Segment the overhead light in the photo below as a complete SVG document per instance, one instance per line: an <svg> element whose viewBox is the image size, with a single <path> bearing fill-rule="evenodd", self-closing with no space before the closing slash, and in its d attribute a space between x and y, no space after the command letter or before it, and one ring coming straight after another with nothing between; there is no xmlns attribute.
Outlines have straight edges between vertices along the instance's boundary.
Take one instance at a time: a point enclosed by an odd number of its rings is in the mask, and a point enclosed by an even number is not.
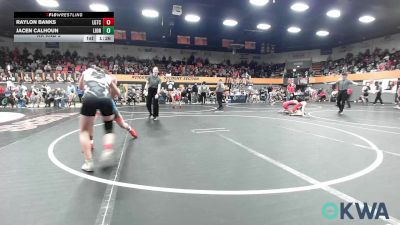
<svg viewBox="0 0 400 225"><path fill-rule="evenodd" d="M309 6L307 4L300 2L296 3L291 6L291 9L298 12L302 12L307 10L308 8L309 10Z"/></svg>
<svg viewBox="0 0 400 225"><path fill-rule="evenodd" d="M337 18L341 16L341 11L337 9L333 9L329 11L326 13L327 16L333 18Z"/></svg>
<svg viewBox="0 0 400 225"><path fill-rule="evenodd" d="M198 22L200 21L200 17L196 15L192 14L189 14L185 16L185 20L189 22Z"/></svg>
<svg viewBox="0 0 400 225"><path fill-rule="evenodd" d="M258 29L263 30L267 30L271 28L271 25L262 23L260 24L258 24L257 27Z"/></svg>
<svg viewBox="0 0 400 225"><path fill-rule="evenodd" d="M159 16L159 12L155 10L151 9L143 9L142 11L142 15L146 17L155 18Z"/></svg>
<svg viewBox="0 0 400 225"><path fill-rule="evenodd" d="M223 21L223 24L226 26L231 26L232 27L237 25L239 23L235 20L229 19L227 19Z"/></svg>
<svg viewBox="0 0 400 225"><path fill-rule="evenodd" d="M250 0L250 3L257 6L262 6L266 5L269 1L270 0Z"/></svg>
<svg viewBox="0 0 400 225"><path fill-rule="evenodd" d="M292 26L294 27L289 27L287 30L288 32L293 33L297 33L301 31L302 30L298 27L296 27Z"/></svg>
<svg viewBox="0 0 400 225"><path fill-rule="evenodd" d="M59 7L59 5L58 1L54 0L36 0L38 4L40 4L42 6L51 8L55 8Z"/></svg>
<svg viewBox="0 0 400 225"><path fill-rule="evenodd" d="M329 34L329 32L325 30L320 30L316 32L316 35L322 37L328 36Z"/></svg>
<svg viewBox="0 0 400 225"><path fill-rule="evenodd" d="M105 12L109 11L109 9L107 5L95 3L90 5L89 6L92 11L99 12Z"/></svg>
<svg viewBox="0 0 400 225"><path fill-rule="evenodd" d="M359 20L360 22L365 23L370 23L374 21L375 21L375 17L369 15L365 15L359 18Z"/></svg>

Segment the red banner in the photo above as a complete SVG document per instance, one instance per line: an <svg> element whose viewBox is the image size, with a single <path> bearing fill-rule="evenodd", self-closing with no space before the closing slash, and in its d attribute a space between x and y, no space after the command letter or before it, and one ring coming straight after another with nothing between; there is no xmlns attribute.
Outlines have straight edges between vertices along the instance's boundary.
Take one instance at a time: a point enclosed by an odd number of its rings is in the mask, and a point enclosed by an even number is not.
<svg viewBox="0 0 400 225"><path fill-rule="evenodd" d="M249 41L245 41L245 49L256 49L256 42Z"/></svg>
<svg viewBox="0 0 400 225"><path fill-rule="evenodd" d="M222 39L222 47L227 48L229 48L231 44L233 44L234 41L229 39Z"/></svg>
<svg viewBox="0 0 400 225"><path fill-rule="evenodd" d="M208 42L207 44L207 38L205 37L195 37L195 45L200 46L207 46Z"/></svg>
<svg viewBox="0 0 400 225"><path fill-rule="evenodd" d="M190 36L182 36L178 35L177 38L177 44L190 45Z"/></svg>
<svg viewBox="0 0 400 225"><path fill-rule="evenodd" d="M114 33L114 38L117 40L126 40L126 31L124 30L115 30Z"/></svg>
<svg viewBox="0 0 400 225"><path fill-rule="evenodd" d="M136 41L146 41L146 32L138 32L132 31L131 34L131 40Z"/></svg>

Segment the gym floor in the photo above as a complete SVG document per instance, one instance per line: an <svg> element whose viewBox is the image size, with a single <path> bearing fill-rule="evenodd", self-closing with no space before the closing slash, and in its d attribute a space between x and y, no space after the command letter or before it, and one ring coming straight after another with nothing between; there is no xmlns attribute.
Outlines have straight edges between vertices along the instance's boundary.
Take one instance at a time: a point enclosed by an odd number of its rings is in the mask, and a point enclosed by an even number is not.
<svg viewBox="0 0 400 225"><path fill-rule="evenodd" d="M132 139L128 133L115 125L116 141L116 166L106 169L96 166L95 172L89 173L80 170L83 160L79 142L79 109L0 109L0 118L3 112L18 112L25 116L16 120L0 123L0 225L103 225L108 224L119 225L280 225L343 224L399 224L400 214L400 169L400 151L398 147L400 111L393 109L393 105L377 106L354 105L339 116L333 104L321 104L311 103L306 110L308 117L295 117L282 114L280 105L271 106L263 104L238 104L226 106L224 112L216 112L214 106L188 105L175 109L168 105L161 105L159 121L148 120L145 106L130 107L124 106L119 109L124 117L139 133L139 139ZM371 205L375 202L384 203L391 219L362 220L357 218L353 220L337 218L330 220L322 216L322 208L328 201L336 204L365 202ZM103 129L101 119L96 119L94 160L101 153ZM356 210L354 206L350 211L356 217Z"/></svg>

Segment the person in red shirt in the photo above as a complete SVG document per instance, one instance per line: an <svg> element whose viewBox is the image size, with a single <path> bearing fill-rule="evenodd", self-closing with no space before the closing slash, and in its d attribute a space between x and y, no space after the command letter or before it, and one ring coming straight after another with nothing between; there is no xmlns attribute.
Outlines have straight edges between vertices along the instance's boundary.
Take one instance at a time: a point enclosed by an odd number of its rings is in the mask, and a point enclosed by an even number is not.
<svg viewBox="0 0 400 225"><path fill-rule="evenodd" d="M290 98L290 100L293 100L295 91L295 85L293 84L289 84L287 88Z"/></svg>
<svg viewBox="0 0 400 225"><path fill-rule="evenodd" d="M318 101L321 102L322 102L326 101L326 97L327 99L325 91L322 89L320 89L318 93L318 97L319 97Z"/></svg>
<svg viewBox="0 0 400 225"><path fill-rule="evenodd" d="M282 104L282 105L284 109L284 112L287 113L293 113L293 111L289 109L289 106L293 105L297 105L298 103L298 101L296 100L290 100L285 102Z"/></svg>

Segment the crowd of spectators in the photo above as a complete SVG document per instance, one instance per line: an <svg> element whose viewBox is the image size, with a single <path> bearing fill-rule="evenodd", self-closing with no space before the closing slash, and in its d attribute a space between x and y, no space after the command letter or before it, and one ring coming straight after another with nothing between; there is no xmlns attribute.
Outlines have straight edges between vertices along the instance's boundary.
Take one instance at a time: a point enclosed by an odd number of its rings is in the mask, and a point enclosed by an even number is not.
<svg viewBox="0 0 400 225"><path fill-rule="evenodd" d="M69 82L66 87L62 87L52 88L46 83L40 85L34 81L31 85L25 83L21 80L16 86L12 81L7 81L7 86L0 89L0 105L4 107L9 105L13 108L15 105L18 108L24 108L29 105L32 107L40 107L41 104L47 107L51 107L51 105L56 108L63 108L67 107L76 106L76 102L79 98L79 102L82 102L83 91L73 84Z"/></svg>
<svg viewBox="0 0 400 225"><path fill-rule="evenodd" d="M81 56L75 51L73 52L67 51L63 53L57 50L53 50L50 54L44 54L40 48L31 53L26 49L20 50L16 48L12 50L2 47L0 50L0 81L10 80L14 79L12 74L29 72L37 74L47 74L51 72L58 74L65 74L80 73L87 68L90 63L93 63L107 69L110 73L119 74L129 74L148 75L153 66L158 66L161 70L161 75L172 76L197 76L220 77L266 77L283 76L287 77L293 72L285 70L285 63L279 64L269 64L265 63L261 64L254 61L249 62L245 61L236 64L232 64L229 60L224 61L219 64L210 63L207 58L197 58L193 55L186 59L173 61L171 57L157 57L151 60L143 60L130 56L118 56L95 55L90 53L86 56ZM319 68L310 68L305 71L305 76L311 76L319 74L325 75L336 74L344 72L351 73L363 73L388 70L400 69L400 51L394 51L390 52L387 50L376 49L372 52L369 50L363 53L356 55L349 53L345 58L336 60L329 60L324 62L320 62Z"/></svg>
<svg viewBox="0 0 400 225"><path fill-rule="evenodd" d="M152 67L158 65L162 70L162 75L185 76L200 76L239 77L245 75L249 75L253 77L270 77L274 75L283 73L286 64L259 64L254 61L250 62L244 61L238 64L233 64L228 60L218 64L211 64L208 59L196 58L192 55L187 59L185 58L181 60L173 61L171 57L167 58L164 55L161 59L157 57L151 60L144 60L138 59L132 56L118 56L95 55L90 53L86 56L81 56L75 51L73 52L67 51L63 53L54 49L50 54L44 54L39 48L33 52L29 52L26 48L21 51L17 48L13 50L2 47L0 50L0 80L8 80L7 77L14 73L24 73L28 72L38 74L53 72L58 73L80 73L85 70L90 63L95 64L107 69L110 72L116 74L133 74L148 75Z"/></svg>
<svg viewBox="0 0 400 225"><path fill-rule="evenodd" d="M340 59L336 60L329 60L322 63L321 71L313 71L325 75L345 73L355 74L356 73L365 73L391 70L400 69L400 51L391 50L393 51L386 50L382 51L383 50L377 48L372 52L369 50L367 50L363 53L360 52L359 54L355 55L351 53L347 54L345 58Z"/></svg>
<svg viewBox="0 0 400 225"><path fill-rule="evenodd" d="M243 61L237 64L233 64L228 60L225 61L219 64L211 64L208 59L196 58L192 55L188 59L184 59L181 61L175 61L169 60L167 62L164 56L161 62L166 66L166 71L173 76L196 76L219 77L241 77L249 75L252 77L262 78L266 77L270 77L274 75L283 73L286 64L259 64L254 61L249 62Z"/></svg>
<svg viewBox="0 0 400 225"><path fill-rule="evenodd" d="M76 51L72 52L68 51L62 54L60 51L54 50L49 54L43 54L42 50L38 49L34 51L34 53L29 52L26 48L21 51L17 48L12 50L2 47L0 50L0 74L3 76L10 73L32 72L38 74L46 73L50 72L79 73L85 70L90 62L91 63L107 68L111 72L125 74L148 74L149 70L154 64L151 60L139 60L133 57L108 57L105 55L96 55L90 53L86 56L80 56Z"/></svg>

